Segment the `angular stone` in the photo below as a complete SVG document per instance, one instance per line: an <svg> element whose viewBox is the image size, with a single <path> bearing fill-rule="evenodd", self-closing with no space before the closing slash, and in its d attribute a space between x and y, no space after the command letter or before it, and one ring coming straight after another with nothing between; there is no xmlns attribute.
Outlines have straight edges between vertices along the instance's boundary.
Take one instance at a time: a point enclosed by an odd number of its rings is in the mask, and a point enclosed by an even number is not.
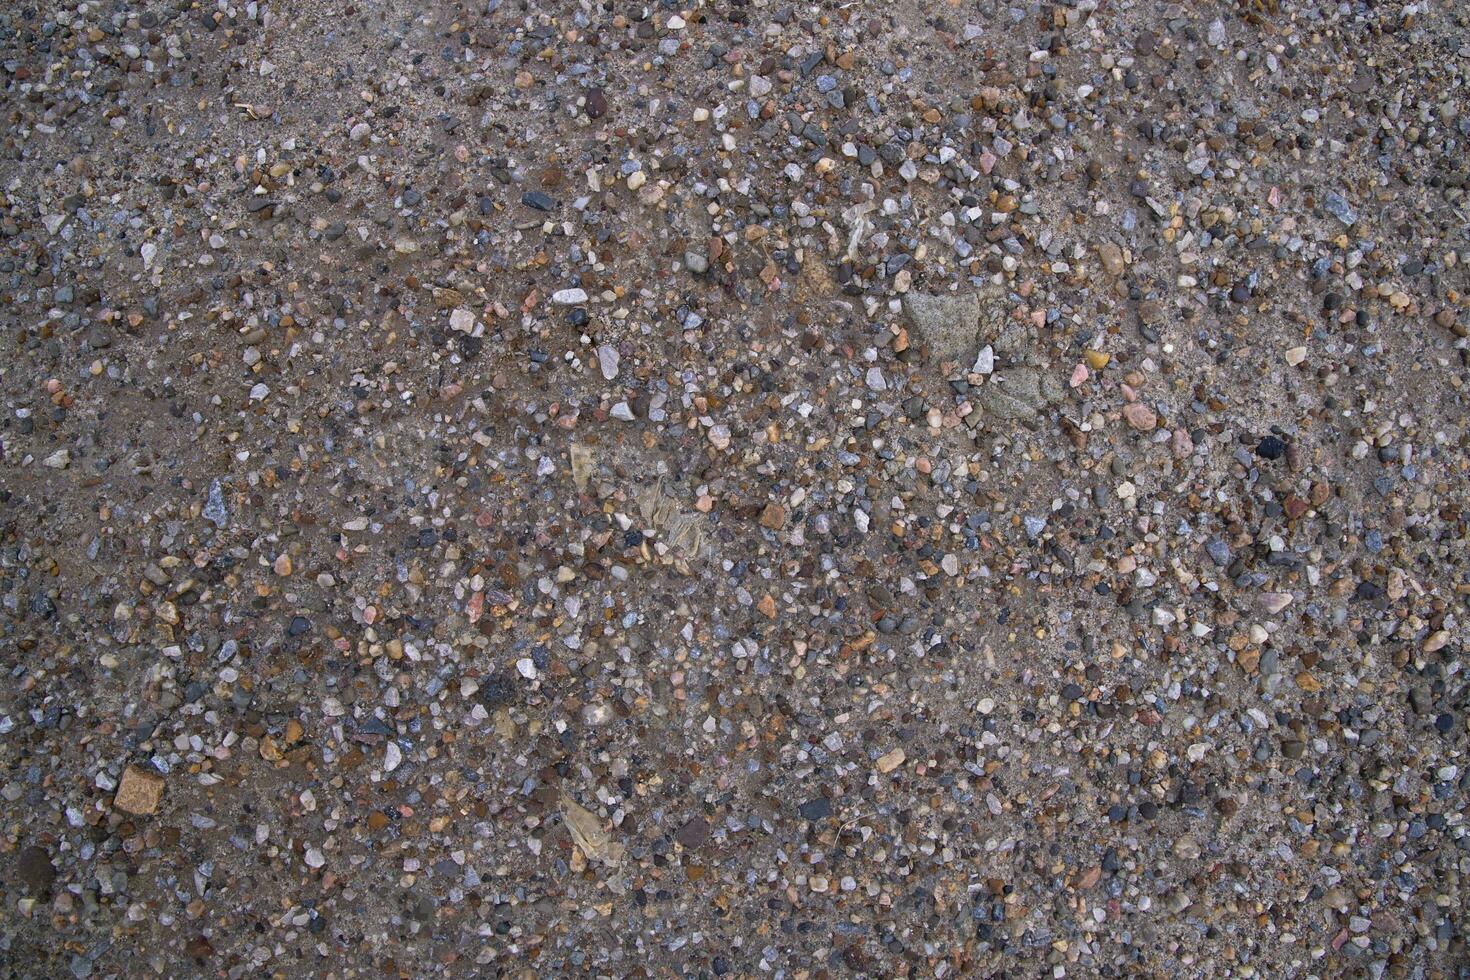
<svg viewBox="0 0 1470 980"><path fill-rule="evenodd" d="M596 352L600 370L605 380L612 381L616 379L620 366L620 356L616 348L604 343L598 347Z"/></svg>
<svg viewBox="0 0 1470 980"><path fill-rule="evenodd" d="M468 334L473 332L475 325L475 316L471 310L464 308L456 308L450 314L450 327L455 331Z"/></svg>
<svg viewBox="0 0 1470 980"><path fill-rule="evenodd" d="M798 812L803 819L814 822L830 816L832 811L830 802L826 797L818 796L799 805Z"/></svg>
<svg viewBox="0 0 1470 980"><path fill-rule="evenodd" d="M887 774L902 765L906 759L906 754L901 747L893 749L876 760L876 767L880 773Z"/></svg>
<svg viewBox="0 0 1470 980"><path fill-rule="evenodd" d="M114 798L114 808L137 815L149 815L155 812L160 802L164 787L164 780L162 776L131 765L125 769Z"/></svg>
<svg viewBox="0 0 1470 980"><path fill-rule="evenodd" d="M1350 226L1357 222L1358 216L1346 199L1336 192L1330 191L1325 195L1324 202L1325 209L1345 225Z"/></svg>
<svg viewBox="0 0 1470 980"><path fill-rule="evenodd" d="M1266 592L1259 595L1256 601L1257 609L1266 614L1275 614L1284 610L1292 601L1293 597L1290 593Z"/></svg>
<svg viewBox="0 0 1470 980"><path fill-rule="evenodd" d="M626 852L622 844L614 840L599 817L581 806L563 791L561 798L563 819L575 843L588 861L597 861L609 867L615 867L621 863Z"/></svg>
<svg viewBox="0 0 1470 980"><path fill-rule="evenodd" d="M702 846L708 839L710 832L710 827L707 821L700 817L694 817L685 822L675 835L676 841L686 849L693 850Z"/></svg>

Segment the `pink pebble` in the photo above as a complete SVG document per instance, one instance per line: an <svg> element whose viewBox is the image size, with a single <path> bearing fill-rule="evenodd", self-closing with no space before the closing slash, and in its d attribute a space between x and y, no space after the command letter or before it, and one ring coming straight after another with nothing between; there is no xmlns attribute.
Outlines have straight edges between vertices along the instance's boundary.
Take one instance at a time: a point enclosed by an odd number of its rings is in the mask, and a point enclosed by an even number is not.
<svg viewBox="0 0 1470 980"><path fill-rule="evenodd" d="M1122 413L1129 425L1136 430L1142 432L1152 431L1157 425L1157 416L1148 406L1140 402L1131 402L1124 405Z"/></svg>
<svg viewBox="0 0 1470 980"><path fill-rule="evenodd" d="M1185 428L1179 427L1174 430L1171 437L1171 447L1173 454L1176 458L1185 458L1193 453L1194 447L1191 436Z"/></svg>

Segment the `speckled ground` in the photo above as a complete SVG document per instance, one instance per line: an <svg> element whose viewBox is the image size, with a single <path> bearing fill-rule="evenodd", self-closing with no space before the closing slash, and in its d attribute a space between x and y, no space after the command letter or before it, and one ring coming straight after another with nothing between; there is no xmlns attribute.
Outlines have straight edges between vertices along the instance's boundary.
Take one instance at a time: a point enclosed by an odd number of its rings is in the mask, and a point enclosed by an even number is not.
<svg viewBox="0 0 1470 980"><path fill-rule="evenodd" d="M1467 8L1457 2L726 3L722 4L85 2L0 8L0 842L0 963L6 976L1466 977L1466 966L1467 518Z"/></svg>

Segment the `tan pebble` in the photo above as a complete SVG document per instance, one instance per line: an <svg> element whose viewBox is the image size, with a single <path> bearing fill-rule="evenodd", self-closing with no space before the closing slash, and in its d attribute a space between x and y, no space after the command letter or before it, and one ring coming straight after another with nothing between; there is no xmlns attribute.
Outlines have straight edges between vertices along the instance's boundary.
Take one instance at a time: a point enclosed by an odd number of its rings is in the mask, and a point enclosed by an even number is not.
<svg viewBox="0 0 1470 980"><path fill-rule="evenodd" d="M164 787L164 780L162 776L130 765L124 772L114 798L114 807L123 811L137 815L148 815L155 812L159 804Z"/></svg>
<svg viewBox="0 0 1470 980"><path fill-rule="evenodd" d="M876 767L880 773L888 774L903 764L906 759L906 754L902 748L896 748L876 759Z"/></svg>
<svg viewBox="0 0 1470 980"><path fill-rule="evenodd" d="M262 759L273 762L280 761L283 757L282 752L272 736L266 735L260 741L258 752Z"/></svg>

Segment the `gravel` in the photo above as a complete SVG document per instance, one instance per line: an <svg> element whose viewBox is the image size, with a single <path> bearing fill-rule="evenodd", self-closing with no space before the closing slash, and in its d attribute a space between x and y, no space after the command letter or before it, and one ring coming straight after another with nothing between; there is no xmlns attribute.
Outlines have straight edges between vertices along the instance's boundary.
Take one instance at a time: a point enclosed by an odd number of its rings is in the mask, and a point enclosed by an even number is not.
<svg viewBox="0 0 1470 980"><path fill-rule="evenodd" d="M6 129L0 148L0 664L2 960L15 976L1462 976L1466 969L1467 790L1467 352L1470 6L1433 3L728 4L724 5L84 2L0 10Z"/></svg>

